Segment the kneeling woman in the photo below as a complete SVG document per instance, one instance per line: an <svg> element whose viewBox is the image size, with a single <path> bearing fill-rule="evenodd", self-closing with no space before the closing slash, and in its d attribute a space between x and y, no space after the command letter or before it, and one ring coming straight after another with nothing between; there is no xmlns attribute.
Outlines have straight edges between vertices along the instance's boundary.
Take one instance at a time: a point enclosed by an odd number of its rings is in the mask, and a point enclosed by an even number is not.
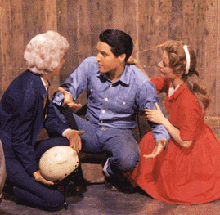
<svg viewBox="0 0 220 215"><path fill-rule="evenodd" d="M155 146L155 141L151 133L147 133L142 140L140 144L141 154L141 159L137 167L133 172L132 176L138 185L150 195L156 199L162 200L169 203L180 204L197 204L209 202L220 198L220 145L209 126L204 123L204 119L205 111L209 104L209 99L205 88L201 87L198 82L199 80L199 73L195 70L196 62L195 53L191 48L178 41L168 41L163 44L164 50L163 60L159 64L159 66L162 77L160 78L150 79L155 85L158 92L166 92L165 106L169 114L169 119L166 119L160 110L146 110L147 117L150 121L163 124L171 136L166 149L161 151L162 146Z"/></svg>
<svg viewBox="0 0 220 215"><path fill-rule="evenodd" d="M59 34L53 31L48 31L47 33L38 35L30 41L26 48L24 57L28 65L28 69L14 79L4 94L0 103L0 138L2 142L5 157L7 173L7 179L13 186L14 193L18 202L27 204L36 207L40 207L46 210L54 211L61 207L65 199L59 191L51 187L54 183L43 178L39 171L38 162L42 154L48 149L54 146L65 145L73 147L77 151L81 149L81 145L80 132L69 129L67 125L61 122L57 117L52 102L48 100L47 93L49 85L47 79L59 73L64 62L63 58L69 45L66 39ZM50 138L40 141L38 139L40 133L44 126L49 134L55 134L56 137Z"/></svg>

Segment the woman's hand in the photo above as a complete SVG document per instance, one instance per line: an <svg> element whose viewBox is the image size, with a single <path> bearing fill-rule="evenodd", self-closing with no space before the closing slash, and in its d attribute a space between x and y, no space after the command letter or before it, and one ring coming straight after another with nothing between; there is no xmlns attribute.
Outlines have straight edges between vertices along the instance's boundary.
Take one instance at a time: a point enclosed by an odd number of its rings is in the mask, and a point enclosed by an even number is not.
<svg viewBox="0 0 220 215"><path fill-rule="evenodd" d="M64 105L71 110L77 110L81 108L83 106L80 104L76 104L73 99L73 98L69 92L65 91L65 89L61 87L58 87L58 91L59 91L64 94Z"/></svg>
<svg viewBox="0 0 220 215"><path fill-rule="evenodd" d="M49 181L44 178L43 177L40 172L39 169L38 171L33 173L33 175L35 179L35 181L38 181L48 186L54 185L54 182L53 181Z"/></svg>
<svg viewBox="0 0 220 215"><path fill-rule="evenodd" d="M130 56L127 61L127 63L133 65L137 65L138 64L136 59L131 56Z"/></svg>
<svg viewBox="0 0 220 215"><path fill-rule="evenodd" d="M83 130L79 131L72 129L67 130L64 134L64 136L68 139L70 143L70 147L77 151L79 154L79 152L82 148L82 144L80 134L81 136L84 132Z"/></svg>
<svg viewBox="0 0 220 215"><path fill-rule="evenodd" d="M165 119L164 115L160 109L159 105L156 102L155 104L156 110L150 109L145 109L145 113L147 117L147 119L151 121L151 122L163 124L163 123Z"/></svg>
<svg viewBox="0 0 220 215"><path fill-rule="evenodd" d="M143 157L148 159L150 158L154 158L160 154L164 149L165 145L166 147L166 141L168 140L164 139L162 139L158 141L155 147L155 148L151 154L147 155L143 155Z"/></svg>
<svg viewBox="0 0 220 215"><path fill-rule="evenodd" d="M147 115L147 119L151 121L151 122L158 123L162 124L172 137L179 145L183 147L188 148L191 146L192 142L193 141L188 141L182 140L180 135L180 131L171 124L168 119L165 118L164 115L160 109L158 104L156 102L155 104L156 110L149 109L145 109L145 114ZM156 149L158 147L155 147L155 151Z"/></svg>

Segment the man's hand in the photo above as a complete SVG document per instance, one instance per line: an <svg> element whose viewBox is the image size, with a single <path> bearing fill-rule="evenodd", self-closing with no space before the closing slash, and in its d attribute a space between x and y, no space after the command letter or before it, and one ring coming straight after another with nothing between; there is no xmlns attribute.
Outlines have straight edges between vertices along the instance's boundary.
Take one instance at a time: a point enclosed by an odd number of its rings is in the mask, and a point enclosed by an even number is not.
<svg viewBox="0 0 220 215"><path fill-rule="evenodd" d="M162 139L158 141L155 147L155 148L151 154L147 155L143 155L143 157L148 159L151 158L155 158L157 156L163 151L166 144L167 139L166 141L166 139Z"/></svg>
<svg viewBox="0 0 220 215"><path fill-rule="evenodd" d="M71 110L77 110L81 108L83 106L80 104L76 104L73 99L73 98L69 92L65 91L65 89L61 87L58 87L58 91L59 91L64 94L64 105Z"/></svg>
<svg viewBox="0 0 220 215"><path fill-rule="evenodd" d="M72 129L69 130L64 133L65 137L70 141L70 147L77 151L79 154L79 152L82 148L82 144L80 134L81 136L84 132L83 130L79 131Z"/></svg>
<svg viewBox="0 0 220 215"><path fill-rule="evenodd" d="M33 175L35 179L35 181L38 181L48 186L54 185L54 182L53 181L49 181L44 178L43 177L40 172L39 169L38 171L33 173Z"/></svg>

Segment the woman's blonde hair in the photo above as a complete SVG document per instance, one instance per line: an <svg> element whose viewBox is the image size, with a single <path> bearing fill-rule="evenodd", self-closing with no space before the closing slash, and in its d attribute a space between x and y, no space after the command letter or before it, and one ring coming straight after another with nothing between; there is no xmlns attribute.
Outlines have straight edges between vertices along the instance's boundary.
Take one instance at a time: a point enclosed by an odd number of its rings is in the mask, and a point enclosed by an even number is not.
<svg viewBox="0 0 220 215"><path fill-rule="evenodd" d="M62 36L56 32L54 31L47 31L47 32L43 34L39 34L30 40L25 50L24 57L28 66L29 70L37 74L45 74L50 72L57 68L60 64L61 59L64 57L66 51L69 47L69 44L67 40Z"/></svg>
<svg viewBox="0 0 220 215"><path fill-rule="evenodd" d="M201 106L204 110L208 108L210 101L207 89L200 84L199 74L196 69L196 57L195 53L190 46L186 46L189 52L190 58L190 66L188 74L186 74L186 53L183 47L184 47L185 44L181 41L177 41L169 40L163 44L159 45L159 47L163 47L166 52L167 50L169 61L169 67L173 69L173 73L177 74L181 74L183 72L182 78L183 80L187 85L191 92L195 95L199 102Z"/></svg>

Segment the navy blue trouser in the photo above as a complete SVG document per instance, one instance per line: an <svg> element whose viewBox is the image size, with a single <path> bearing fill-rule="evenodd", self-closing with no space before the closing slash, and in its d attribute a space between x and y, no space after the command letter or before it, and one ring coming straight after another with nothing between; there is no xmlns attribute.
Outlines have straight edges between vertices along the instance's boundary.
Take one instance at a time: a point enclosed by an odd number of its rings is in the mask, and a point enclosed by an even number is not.
<svg viewBox="0 0 220 215"><path fill-rule="evenodd" d="M81 137L83 144L83 151L91 153L99 153L104 152L110 155L109 159L109 163L107 171L111 176L116 176L123 172L127 172L131 171L135 168L140 156L140 152L138 144L134 138L133 133L131 129L117 129L113 128L101 127L99 125L95 125L88 121L82 118L75 114L73 114L74 119L72 119L72 125L68 125L74 129L81 130L85 131Z"/></svg>
<svg viewBox="0 0 220 215"><path fill-rule="evenodd" d="M45 210L54 211L58 209L64 202L64 198L60 191L59 191L52 186L46 186L41 183L34 180L34 177L30 177L25 170L21 164L17 159L6 159L7 179L15 186L13 190L17 200L19 201L23 201L28 205L41 208ZM66 138L60 137L55 137L53 138L49 138L45 140L38 142L38 146L35 151L37 162L45 151L49 149L54 146L69 146L69 142Z"/></svg>

